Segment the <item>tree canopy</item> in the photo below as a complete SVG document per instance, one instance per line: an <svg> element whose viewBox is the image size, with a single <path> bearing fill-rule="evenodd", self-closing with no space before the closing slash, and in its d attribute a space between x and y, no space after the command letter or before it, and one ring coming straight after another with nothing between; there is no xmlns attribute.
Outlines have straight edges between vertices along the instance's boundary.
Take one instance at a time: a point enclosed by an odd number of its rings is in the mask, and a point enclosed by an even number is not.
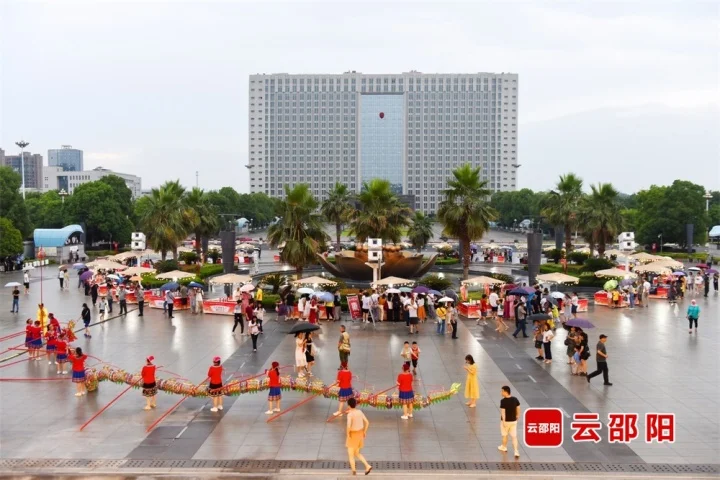
<svg viewBox="0 0 720 480"><path fill-rule="evenodd" d="M18 229L23 237L27 237L32 233L32 229L29 220L25 203L23 200L20 190L22 183L21 175L8 166L0 166L0 215L12 222L13 226Z"/></svg>
<svg viewBox="0 0 720 480"><path fill-rule="evenodd" d="M133 229L133 224L121 205L116 200L116 193L112 186L104 182L96 181L78 185L74 190L73 194L66 198L64 206L64 220L66 224L75 223L81 223L85 225L87 243L102 241L116 241L121 244L129 243Z"/></svg>
<svg viewBox="0 0 720 480"><path fill-rule="evenodd" d="M23 252L23 245L22 234L18 229L14 227L12 222L6 218L0 217L0 257L13 255L17 255Z"/></svg>
<svg viewBox="0 0 720 480"><path fill-rule="evenodd" d="M544 192L535 192L529 189L525 188L517 191L506 191L496 192L492 194L489 204L498 212L498 217L497 222L500 226L511 227L521 222L526 219L531 219L535 224L540 216L541 206L547 194Z"/></svg>

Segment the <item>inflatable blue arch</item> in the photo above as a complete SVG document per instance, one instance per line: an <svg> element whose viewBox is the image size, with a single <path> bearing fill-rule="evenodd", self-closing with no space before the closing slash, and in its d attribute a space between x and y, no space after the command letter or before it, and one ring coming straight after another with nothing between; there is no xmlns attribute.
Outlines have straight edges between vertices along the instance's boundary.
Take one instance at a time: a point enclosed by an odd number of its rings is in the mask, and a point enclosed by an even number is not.
<svg viewBox="0 0 720 480"><path fill-rule="evenodd" d="M82 235L84 232L80 225L75 224L73 225L69 225L59 229L34 229L34 243L36 247L42 247L46 248L51 247L62 247L79 243L79 236L74 234L78 234ZM73 237L77 239L75 242L70 242Z"/></svg>

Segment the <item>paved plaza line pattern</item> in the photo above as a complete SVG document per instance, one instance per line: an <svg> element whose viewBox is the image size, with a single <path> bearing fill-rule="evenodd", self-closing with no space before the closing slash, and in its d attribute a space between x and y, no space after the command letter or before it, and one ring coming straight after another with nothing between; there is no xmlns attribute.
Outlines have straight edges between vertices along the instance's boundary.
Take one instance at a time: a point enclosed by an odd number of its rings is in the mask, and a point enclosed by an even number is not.
<svg viewBox="0 0 720 480"><path fill-rule="evenodd" d="M393 384L402 362L399 353L403 340L417 340L422 350L417 389L424 394L433 384L446 386L452 381L464 381L463 357L470 352L478 363L481 396L476 410L464 407L463 391L452 399L419 412L408 422L400 420L397 411L364 410L372 425L364 451L370 461L387 470L439 469L482 464L482 471L495 471L494 465L525 465L521 471L595 472L571 469L601 465L599 472L710 472L720 455L717 411L719 358L718 296L698 299L702 310L698 335L688 335L684 311L688 303L672 309L663 301L654 301L648 310L618 311L593 306L587 316L599 327L591 332L591 349L600 333L608 333L612 387L604 388L599 378L589 387L583 378L569 376L564 360L561 329L554 343L555 362L549 366L535 363L531 339L516 340L463 320L457 341L434 334L434 324L421 325L422 334L409 337L404 324L384 324L374 327L348 323L353 345L350 363L359 388L384 389ZM157 411L142 412L143 399L136 390L128 393L79 434L78 428L121 391L110 384L79 400L73 397L74 386L68 382L0 382L0 466L13 464L8 468L32 468L31 462L47 461L63 467L117 464L123 468L245 468L241 462L266 461L271 468L344 468L346 457L343 421L325 422L338 404L320 397L267 425L265 394L225 398L225 410L216 414L200 408L207 399L189 399L157 428L160 433L146 434L145 429L179 398L171 395L159 395ZM89 353L130 371L139 370L146 355L153 354L160 365L200 383L215 355L225 359L226 376L239 368L245 374L261 373L274 359L284 365L294 363L293 336L285 334L293 322L276 324L270 312L257 354L253 354L248 337L231 336L232 318L217 316L193 316L180 311L172 321L156 309L146 309L145 318L135 312L91 328L93 339L79 338L76 344ZM642 440L592 452L592 446L572 446L566 431L564 448L546 450L521 447L520 462L498 452L500 385L509 384L524 407L541 405L556 398L566 412L596 411L605 424L608 412L676 412L679 437L674 445L646 445ZM46 305L63 321L78 317L81 304L89 300L71 284L70 292L59 292L56 279L44 280ZM316 376L330 383L336 377L338 324L323 323L316 342L319 349ZM33 281L30 295L21 297L20 315L0 314L0 337L23 330L26 317L34 315L39 296L38 281ZM0 377L54 377L45 362L25 362L0 370ZM283 392L283 409L307 397L304 393ZM0 289L0 305L10 307L10 291ZM2 275L4 281L16 280L12 273Z"/></svg>
<svg viewBox="0 0 720 480"><path fill-rule="evenodd" d="M223 400L224 410L217 412L210 412L211 398L189 398L183 402L181 406L152 431L144 441L126 457L130 459L186 459L194 456L214 429L222 420L226 412L230 410L240 396L225 396ZM222 363L225 375L224 384L229 383L231 375L240 372L241 367L247 367L246 371L260 371L280 342L283 332L278 332L280 325L275 322L265 322L264 333L258 339L258 353L249 349L249 337L244 337L245 341L229 358ZM190 417L190 421L183 425L183 418ZM241 335L238 329L237 336Z"/></svg>
<svg viewBox="0 0 720 480"><path fill-rule="evenodd" d="M563 421L564 439L563 447L571 457L573 461L580 462L620 463L645 463L627 444L610 444L605 434L599 443L574 443L571 438L573 431L570 425L572 417L575 413L590 413L573 395L542 367L543 364L533 358L529 358L526 348L520 344L531 342L533 338L515 340L504 334L498 335L491 331L493 327L489 324L483 327L483 335L477 340L505 375L515 391L523 397L526 403L522 408L560 408L570 416ZM568 357L563 355L554 357L554 362L564 363ZM519 433L523 431L521 418L518 424ZM585 383L585 377L578 378Z"/></svg>

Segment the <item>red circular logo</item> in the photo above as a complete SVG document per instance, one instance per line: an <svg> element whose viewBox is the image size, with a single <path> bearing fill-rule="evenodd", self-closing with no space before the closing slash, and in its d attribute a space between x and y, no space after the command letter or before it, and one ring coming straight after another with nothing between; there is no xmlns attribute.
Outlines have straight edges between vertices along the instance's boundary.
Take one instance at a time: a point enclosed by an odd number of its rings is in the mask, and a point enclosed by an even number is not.
<svg viewBox="0 0 720 480"><path fill-rule="evenodd" d="M384 112L380 112L379 115L380 118L383 119L385 115Z"/></svg>

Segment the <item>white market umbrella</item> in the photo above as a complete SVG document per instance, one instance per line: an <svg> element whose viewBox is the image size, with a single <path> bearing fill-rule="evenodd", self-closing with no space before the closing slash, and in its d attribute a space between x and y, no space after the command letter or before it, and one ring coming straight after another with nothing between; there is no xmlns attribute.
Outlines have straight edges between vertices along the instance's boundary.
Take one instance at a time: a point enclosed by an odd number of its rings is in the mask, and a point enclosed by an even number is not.
<svg viewBox="0 0 720 480"><path fill-rule="evenodd" d="M439 299L438 302L444 302L442 303L449 302L454 302L455 300L449 297L443 297Z"/></svg>
<svg viewBox="0 0 720 480"><path fill-rule="evenodd" d="M297 290L298 293L303 294L310 294L314 293L314 290L310 288L306 287L302 287Z"/></svg>
<svg viewBox="0 0 720 480"><path fill-rule="evenodd" d="M653 263L656 265L661 265L669 267L675 269L680 269L684 268L684 264L683 263L671 258L667 257L665 257L665 258L656 262Z"/></svg>
<svg viewBox="0 0 720 480"><path fill-rule="evenodd" d="M258 248L254 245L246 243L243 243L236 246L236 249L242 249L244 250L249 249L253 249Z"/></svg>
<svg viewBox="0 0 720 480"><path fill-rule="evenodd" d="M672 273L671 268L667 266L662 264L658 264L658 262L654 262L648 264L635 266L634 272L645 273L668 274Z"/></svg>
<svg viewBox="0 0 720 480"><path fill-rule="evenodd" d="M174 270L169 272L168 272L157 275L156 278L161 279L177 279L190 278L195 277L195 274L190 273L178 270Z"/></svg>
<svg viewBox="0 0 720 480"><path fill-rule="evenodd" d="M579 278L564 274L559 272L554 272L556 273L543 274L536 277L539 281L546 283L575 283L575 284L579 282Z"/></svg>
<svg viewBox="0 0 720 480"><path fill-rule="evenodd" d="M156 270L153 268L137 266L133 267L130 267L126 269L123 273L126 275L139 275L147 273L155 273Z"/></svg>
<svg viewBox="0 0 720 480"><path fill-rule="evenodd" d="M610 269L600 270L595 272L595 276L600 277L623 278L628 277L633 278L638 276L632 272L628 272L624 270L616 268L612 268Z"/></svg>
<svg viewBox="0 0 720 480"><path fill-rule="evenodd" d="M388 286L405 285L414 283L414 281L398 277L390 276L391 277L384 278L376 282L375 285L378 286L386 285Z"/></svg>
<svg viewBox="0 0 720 480"><path fill-rule="evenodd" d="M463 284L468 284L489 285L500 285L506 283L502 281L491 277L485 276L480 276L474 277L468 279L461 282Z"/></svg>
<svg viewBox="0 0 720 480"><path fill-rule="evenodd" d="M565 294L562 292L558 292L556 291L551 293L551 297L553 298L560 299L565 297Z"/></svg>
<svg viewBox="0 0 720 480"><path fill-rule="evenodd" d="M659 261L665 258L660 256L650 254L646 252L640 252L630 257L642 263L652 262Z"/></svg>
<svg viewBox="0 0 720 480"><path fill-rule="evenodd" d="M242 275L230 273L211 278L209 281L210 284L245 284L251 282L252 278L248 275Z"/></svg>
<svg viewBox="0 0 720 480"><path fill-rule="evenodd" d="M5 287L17 287L21 286L21 283L15 282L10 282L6 284L5 283Z"/></svg>
<svg viewBox="0 0 720 480"><path fill-rule="evenodd" d="M248 283L239 288L241 292L249 292L255 289L255 287L253 284L249 283Z"/></svg>
<svg viewBox="0 0 720 480"><path fill-rule="evenodd" d="M124 270L128 268L127 266L119 263L108 260L96 260L85 265L92 269L115 270Z"/></svg>

